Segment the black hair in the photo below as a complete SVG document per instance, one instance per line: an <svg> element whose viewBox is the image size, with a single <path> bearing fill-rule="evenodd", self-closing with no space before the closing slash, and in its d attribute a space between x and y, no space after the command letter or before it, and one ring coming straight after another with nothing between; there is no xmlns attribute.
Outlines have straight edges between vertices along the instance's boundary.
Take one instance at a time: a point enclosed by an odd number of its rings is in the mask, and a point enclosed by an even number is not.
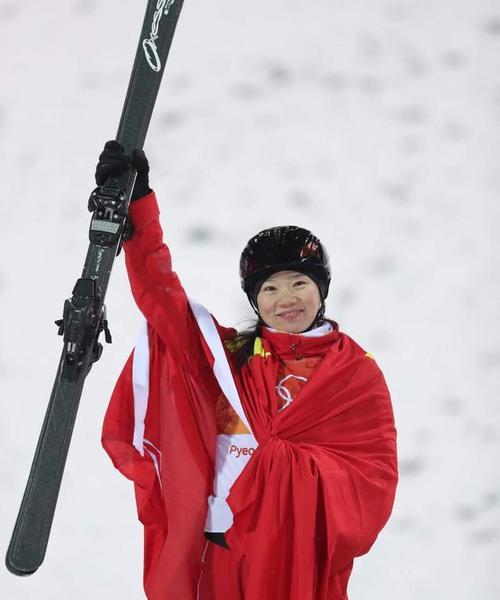
<svg viewBox="0 0 500 600"><path fill-rule="evenodd" d="M249 326L238 332L238 333L234 341L234 351L236 359L236 365L238 372L247 363L252 356L254 351L254 346L256 338L261 336L262 332L262 328L265 324L261 318L252 320Z"/></svg>

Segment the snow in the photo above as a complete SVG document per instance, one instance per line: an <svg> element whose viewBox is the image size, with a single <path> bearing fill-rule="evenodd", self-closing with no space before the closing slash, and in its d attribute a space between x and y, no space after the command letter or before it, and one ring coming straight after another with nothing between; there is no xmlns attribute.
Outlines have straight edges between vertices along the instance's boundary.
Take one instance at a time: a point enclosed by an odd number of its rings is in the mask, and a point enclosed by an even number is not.
<svg viewBox="0 0 500 600"><path fill-rule="evenodd" d="M190 295L205 303L224 324L237 324L251 315L237 278L238 255L247 239L262 227L286 223L309 227L328 245L335 271L327 313L378 359L392 392L398 431L401 476L393 516L369 554L356 560L350 586L350 600L370 598L469 600L500 597L495 571L500 549L499 410L500 327L499 156L500 86L500 4L487 0L370 0L340 0L240 2L186 0L145 147L151 163L151 182L160 199L164 227L177 269ZM104 141L114 137L129 76L145 2L78 0L66 3L0 0L0 49L3 67L0 94L0 163L2 167L0 258L1 343L0 348L0 418L2 502L0 538L6 549L18 509L61 350L54 323L82 268L88 241L87 197L92 188L94 166ZM101 422L113 384L133 344L141 319L131 299L121 258L116 262L106 302L114 340L86 382L45 563L34 577L20 579L0 571L2 598L13 600L142 599L142 539L130 483L117 474L99 444Z"/></svg>

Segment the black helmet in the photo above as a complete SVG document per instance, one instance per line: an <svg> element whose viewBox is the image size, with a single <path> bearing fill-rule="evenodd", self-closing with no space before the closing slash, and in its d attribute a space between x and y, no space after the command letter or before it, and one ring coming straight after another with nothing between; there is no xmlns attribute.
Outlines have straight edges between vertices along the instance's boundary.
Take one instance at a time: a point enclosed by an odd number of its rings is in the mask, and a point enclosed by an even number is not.
<svg viewBox="0 0 500 600"><path fill-rule="evenodd" d="M263 230L250 239L243 251L240 260L240 272L241 286L246 293L252 305L256 308L256 299L261 283L274 273L284 270L293 270L305 273L311 277L318 286L323 303L328 294L331 277L329 258L326 249L318 238L311 231L295 226L279 226Z"/></svg>

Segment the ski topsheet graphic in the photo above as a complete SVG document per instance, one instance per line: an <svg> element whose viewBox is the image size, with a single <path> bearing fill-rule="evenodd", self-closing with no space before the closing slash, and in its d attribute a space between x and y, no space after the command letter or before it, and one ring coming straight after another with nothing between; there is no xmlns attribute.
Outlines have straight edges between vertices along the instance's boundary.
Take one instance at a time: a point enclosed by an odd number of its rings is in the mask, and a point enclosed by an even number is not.
<svg viewBox="0 0 500 600"><path fill-rule="evenodd" d="M56 323L63 338L63 348L53 387L28 480L6 557L6 567L15 575L27 575L35 572L44 559L69 446L85 379L95 361L99 359L102 352L99 336L104 331L106 342L112 342L105 311L104 300L114 260L120 249L127 219L128 207L137 172L133 171L119 178L112 177L92 192L89 204L93 212L89 234L90 242L82 274L75 284L71 297L64 304L63 318ZM148 0L146 11L116 138L125 147L127 154L143 146L183 0Z"/></svg>

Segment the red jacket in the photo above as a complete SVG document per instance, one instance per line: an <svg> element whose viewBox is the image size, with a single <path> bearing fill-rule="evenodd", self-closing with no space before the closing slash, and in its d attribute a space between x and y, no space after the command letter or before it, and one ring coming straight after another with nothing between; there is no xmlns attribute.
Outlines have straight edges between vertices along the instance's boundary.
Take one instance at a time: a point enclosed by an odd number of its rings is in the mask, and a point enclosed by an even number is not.
<svg viewBox="0 0 500 600"><path fill-rule="evenodd" d="M228 500L235 522L226 535L231 551L247 563L246 600L344 600L354 557L367 553L391 514L397 481L396 434L390 398L383 376L375 361L345 334L337 330L320 338L304 338L293 334L263 335L263 348L239 372L235 369L230 350L225 350L247 420L259 446L231 490ZM169 251L162 241L159 213L154 194L130 205L135 236L123 246L133 295L148 323L141 342L127 362L112 396L103 427L103 444L119 471L134 481L139 517L145 528L144 586L149 600L195 600L204 546L203 528L214 475L216 429L216 401L221 392L213 371L214 355L200 331L181 284L171 268ZM287 409L280 412L275 389L281 358L291 357L291 347L325 342L331 344L318 368ZM215 325L222 340L234 339L236 331Z"/></svg>

